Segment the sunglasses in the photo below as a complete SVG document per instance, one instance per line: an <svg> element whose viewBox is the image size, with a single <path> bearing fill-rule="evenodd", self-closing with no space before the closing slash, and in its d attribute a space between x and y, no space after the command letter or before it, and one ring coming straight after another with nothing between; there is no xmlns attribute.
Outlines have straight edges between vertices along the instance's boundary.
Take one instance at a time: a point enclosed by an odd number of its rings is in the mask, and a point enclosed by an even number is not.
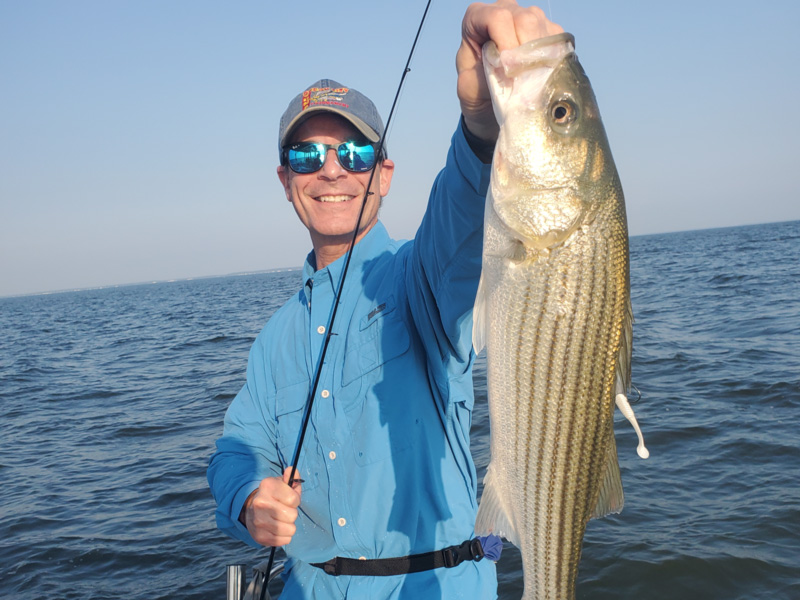
<svg viewBox="0 0 800 600"><path fill-rule="evenodd" d="M284 160L295 173L306 174L315 172L322 168L329 149L335 149L339 164L346 170L357 173L369 171L374 165L376 161L376 148L370 144L361 145L355 142L346 142L336 145L313 142L301 142L287 146L284 150Z"/></svg>

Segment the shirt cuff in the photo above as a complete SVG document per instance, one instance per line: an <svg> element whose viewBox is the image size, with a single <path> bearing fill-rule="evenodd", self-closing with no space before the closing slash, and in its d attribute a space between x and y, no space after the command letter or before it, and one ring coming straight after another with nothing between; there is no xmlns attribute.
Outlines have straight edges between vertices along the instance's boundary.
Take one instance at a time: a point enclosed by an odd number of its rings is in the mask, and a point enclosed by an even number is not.
<svg viewBox="0 0 800 600"><path fill-rule="evenodd" d="M462 117L459 121L459 125L453 137L451 151L448 157L447 167L455 167L475 194L483 198L487 195L491 174L491 160L484 163L467 142L467 131ZM481 204L480 220L483 220L483 209Z"/></svg>
<svg viewBox="0 0 800 600"><path fill-rule="evenodd" d="M468 144L477 157L485 164L491 164L493 155L496 144L496 140L492 141L487 141L477 137L469 130L462 114L461 119L461 128Z"/></svg>

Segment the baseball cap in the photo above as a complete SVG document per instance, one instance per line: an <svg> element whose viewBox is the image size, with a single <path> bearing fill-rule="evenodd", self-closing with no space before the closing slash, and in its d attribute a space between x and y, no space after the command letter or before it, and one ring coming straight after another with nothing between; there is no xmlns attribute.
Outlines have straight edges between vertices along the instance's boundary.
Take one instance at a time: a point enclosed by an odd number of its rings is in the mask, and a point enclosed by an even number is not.
<svg viewBox="0 0 800 600"><path fill-rule="evenodd" d="M384 136L384 127L381 117L372 101L358 91L330 79L321 79L310 86L295 97L289 104L280 121L279 136L279 153L283 149L291 134L300 124L313 115L324 111L340 115L351 123L371 142L376 143Z"/></svg>

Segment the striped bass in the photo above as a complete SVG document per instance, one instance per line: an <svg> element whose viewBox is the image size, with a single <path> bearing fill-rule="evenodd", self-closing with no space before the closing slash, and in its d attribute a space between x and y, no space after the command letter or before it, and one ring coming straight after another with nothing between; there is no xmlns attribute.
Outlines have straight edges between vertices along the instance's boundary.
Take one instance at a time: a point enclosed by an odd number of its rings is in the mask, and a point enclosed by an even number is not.
<svg viewBox="0 0 800 600"><path fill-rule="evenodd" d="M521 550L524 575L524 599L566 600L573 598L584 533L589 519L621 511L623 494L612 422L615 402L632 422L639 436L639 455L646 459L647 451L625 395L629 386L633 319L629 289L628 235L623 194L591 85L574 52L574 37L561 33L500 53L491 41L484 48L484 65L500 130L495 151L486 208L482 274L475 305L473 342L477 352L486 347L492 452L476 522L476 533L502 535Z"/></svg>

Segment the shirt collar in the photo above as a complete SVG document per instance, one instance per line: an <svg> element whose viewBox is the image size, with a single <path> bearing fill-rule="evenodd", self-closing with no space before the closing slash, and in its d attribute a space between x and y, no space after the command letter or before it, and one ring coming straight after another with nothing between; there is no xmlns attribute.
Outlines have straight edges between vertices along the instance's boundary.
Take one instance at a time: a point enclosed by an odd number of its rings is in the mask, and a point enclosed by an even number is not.
<svg viewBox="0 0 800 600"><path fill-rule="evenodd" d="M360 272L365 262L373 258L383 251L390 239L387 230L379 220L372 228L355 246L348 270L348 277ZM334 294L341 278L347 256L346 254L319 271L315 271L315 254L313 250L307 256L303 268L303 274L304 288L307 298L311 298L313 287L317 287L326 283L331 286Z"/></svg>

